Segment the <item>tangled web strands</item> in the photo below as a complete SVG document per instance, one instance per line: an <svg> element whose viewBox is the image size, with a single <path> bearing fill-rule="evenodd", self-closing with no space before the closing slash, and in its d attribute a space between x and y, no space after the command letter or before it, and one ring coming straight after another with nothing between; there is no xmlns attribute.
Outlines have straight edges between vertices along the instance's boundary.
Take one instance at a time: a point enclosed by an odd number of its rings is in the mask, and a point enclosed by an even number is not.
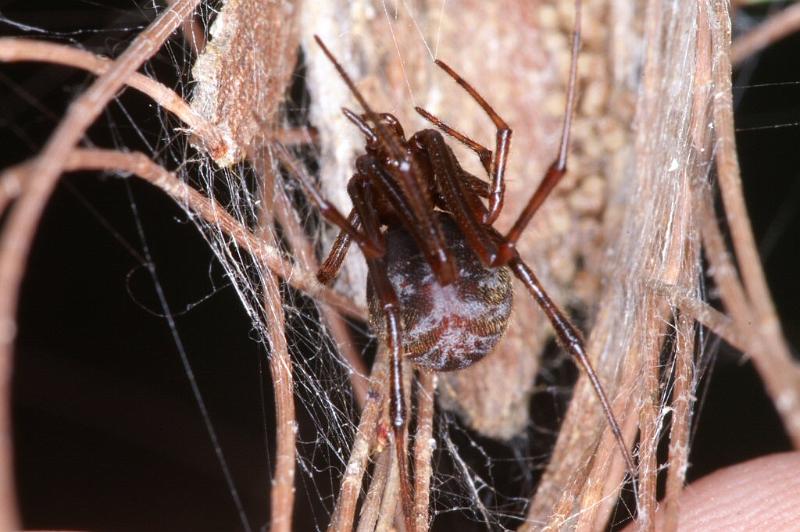
<svg viewBox="0 0 800 532"><path fill-rule="evenodd" d="M298 46L304 50L308 101L295 101L319 133L313 138L300 132L296 160L309 157L319 163L323 195L339 202L363 139L338 111L353 102L310 42L317 33L337 52L376 110L394 113L413 131L412 104L420 104L485 144L488 124L475 103L462 99L431 66L431 55L446 59L489 96L516 132L509 168L508 214L520 211L513 198L523 198L556 152L572 6L564 2L498 7L481 2L392 8L369 2L316 2L313 10L284 0L254 9L248 0L230 0L218 15L204 3L183 30L185 41L170 40L163 51L176 67L179 91L188 94L193 79L193 139L226 169L193 151L168 114L161 114L162 134L148 147L153 159L173 167L197 197L173 183L176 197L200 228L252 322L253 335L268 354L278 412L277 425L266 429L276 443L271 499L273 529L289 529L295 487L313 510L307 518L318 528L358 518L360 528L381 527L379 508L391 512L397 482L381 426L385 412L379 384L368 394L356 351L337 312L288 288L299 287L318 296L325 293L308 281L320 247L327 250L330 236L311 210L292 210L292 188L285 185L270 143L286 133L279 104L292 80ZM588 349L630 442L639 434L640 489L637 512L645 524L655 511L656 445L670 429L666 505L680 490L685 474L696 373L694 362L703 348L693 313L669 293L695 303L702 300L699 226L704 212L711 218L709 175L712 157L722 149L712 129L714 95L724 91L727 15L720 1L683 6L598 0L585 2L579 108L574 125L571 176L535 222L534 238L519 247L557 300L587 313ZM431 519L459 513L489 528L601 526L609 520L623 482L623 467L589 386L579 379L552 452L543 452L548 432L527 416L547 335L542 316L529 302L516 301L518 319L493 357L472 370L408 386L419 416L436 385L437 413L433 427L421 416L414 423L415 485L426 492L424 468L436 463L430 485ZM357 252L336 289L361 303L366 276ZM281 269L265 258L265 248L292 257ZM346 503L341 478L352 482L353 501ZM191 73L192 50L204 50ZM417 504L425 526L427 503ZM203 34L215 15L209 43ZM487 48L498 61L485 62ZM459 152L462 162L475 156Z"/></svg>
<svg viewBox="0 0 800 532"><path fill-rule="evenodd" d="M641 378L649 360L659 357L664 324L672 319L671 307L652 291L655 284L681 285L689 298L697 295L700 276L697 237L692 228L690 182L696 178L705 179L710 149L700 156L692 144L695 77L664 74L693 71L697 52L693 41L653 37L648 52L650 56L614 58L608 64L616 76L621 99L625 89L635 94L640 82L633 73L646 64L651 69L649 81L660 80L639 101L636 120L649 126L627 152L614 155L617 173L608 184L608 202L620 208L606 219L607 245L613 249L616 261L601 268L606 288L599 295L598 313L590 342L608 382L619 381L617 395L633 400L620 411L638 411L650 396L644 387L657 388L661 377ZM312 122L320 131L321 177L326 196L335 199L345 188L343 184L352 171L352 156L363 143L356 131L340 118L338 107L351 104L350 97L310 46L307 53ZM461 508L489 526L508 526L504 512L524 508L527 493L505 494L497 490L497 483L462 458L451 431L462 431L449 421L457 418L449 415L441 418L437 435L439 452L450 454L453 464L450 474L440 473L433 480L432 497L434 508ZM393 96L401 102L407 89L415 100L432 99L445 115L453 104L451 94L441 97L441 81L426 73L423 64L428 58L424 53L417 57L406 51L414 47L398 44L399 58L405 74L401 86L378 84L381 90L371 90L368 100L382 102ZM304 19L301 29L307 43L311 34L330 35L337 49L353 47L353 55L365 57L367 65L387 47L378 39L387 32L364 32L363 40L346 41L335 36L350 33L347 27L329 28L322 21ZM548 485L558 490L564 470L601 467L574 449L591 449L593 434L568 448L574 458L555 459L544 477L553 481ZM581 387L566 419L567 436L576 425L603 427L603 422L590 395ZM540 154L539 160L519 162L511 175L537 175L537 165L546 164L553 150L543 124L530 133L540 146L530 152ZM548 520L560 501L548 499L547 482L528 509L529 524ZM696 34L697 13L666 13L672 23L656 27L657 32ZM392 25L394 41L419 42L419 36L404 35L400 13L394 13L395 20L380 19L379 23ZM338 288L359 293L363 288L364 271L356 265L348 271L353 283L342 283ZM652 405L649 423L658 428L669 401L667 390L656 405ZM413 25L436 24L435 15L422 13L405 13ZM658 95L681 95L673 111L658 109ZM407 72L417 65L428 77L419 88L412 85ZM595 8L595 16L618 17L614 5ZM318 396L319 374L309 374L309 390ZM598 130L591 125L589 116L575 127L585 126L584 139ZM558 69L554 69L550 90L559 90ZM528 124L517 128L517 149L519 153L521 132L529 133ZM631 38L641 34L642 28L626 27ZM608 488L612 493L622 480L618 475ZM340 426L354 430L352 422L343 417ZM474 124L468 122L467 131L479 124L480 115L476 113ZM469 58L469 47L460 48L460 56ZM485 81L503 83L503 74ZM667 60L678 69L657 66ZM663 49L653 43L676 42ZM338 434L340 443L349 441L348 435ZM483 450L488 464L496 459ZM611 162L599 171L611 173ZM581 161L598 164L587 155ZM387 108L379 103L372 103L377 110ZM635 427L638 420L628 420L629 426ZM470 109L469 102L455 108ZM452 47L461 45L454 36ZM550 124L557 123L556 117L549 117ZM488 93L503 93L490 87ZM622 227L616 235L610 228ZM450 11L444 17L455 17ZM568 447L559 446L556 453Z"/></svg>

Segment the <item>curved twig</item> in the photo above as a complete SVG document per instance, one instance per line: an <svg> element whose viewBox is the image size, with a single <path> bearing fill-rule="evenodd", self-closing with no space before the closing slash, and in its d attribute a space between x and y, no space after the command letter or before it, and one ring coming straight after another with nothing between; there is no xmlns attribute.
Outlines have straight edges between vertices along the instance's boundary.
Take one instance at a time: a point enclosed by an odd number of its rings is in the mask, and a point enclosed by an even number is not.
<svg viewBox="0 0 800 532"><path fill-rule="evenodd" d="M155 54L168 37L194 9L200 0L179 0L170 8L165 10L145 31L141 32L107 72L101 76L69 106L65 116L34 163L31 173L33 177L8 216L0 241L0 396L3 404L0 408L0 478L0 529L15 529L17 516L12 475L13 469L10 410L10 380L14 341L16 337L16 312L21 283L28 255L40 217L62 171L65 160L84 133L130 76L150 57Z"/></svg>
<svg viewBox="0 0 800 532"><path fill-rule="evenodd" d="M86 70L102 77L115 63L111 59L69 46L26 38L0 38L0 61L5 62L37 61L69 66ZM176 93L157 81L133 71L126 79L124 83L150 97L156 103L173 114L188 126L194 135L198 137L215 160L230 149L231 139L226 139L222 132L195 111Z"/></svg>
<svg viewBox="0 0 800 532"><path fill-rule="evenodd" d="M385 493L391 470L396 470L394 463L394 454L390 446L386 446L378 455L369 486L360 514L357 527L355 532L374 532L380 516L381 504Z"/></svg>
<svg viewBox="0 0 800 532"><path fill-rule="evenodd" d="M747 33L735 40L731 47L730 60L733 66L737 66L747 58L785 37L800 30L800 4L793 4L771 16Z"/></svg>
<svg viewBox="0 0 800 532"><path fill-rule="evenodd" d="M779 319L772 301L761 264L743 196L740 171L736 153L731 85L731 66L729 52L731 28L725 0L715 0L714 7L721 28L717 36L720 40L715 48L717 68L715 74L716 91L713 100L713 113L718 142L716 152L716 158L721 196L742 281L753 312L755 331L762 344L760 349L752 354L755 365L776 408L795 447L800 447L800 367L794 360L783 335ZM740 323L741 328L749 325Z"/></svg>
<svg viewBox="0 0 800 532"><path fill-rule="evenodd" d="M288 532L292 530L292 521L295 485L294 484L296 464L296 429L297 423L295 413L292 364L286 340L284 313L276 276L267 270L262 278L265 291L265 312L269 313L265 324L271 351L268 357L275 397L276 415L276 454L275 473L271 484L270 497L271 502L270 509L271 515L270 530L281 532Z"/></svg>

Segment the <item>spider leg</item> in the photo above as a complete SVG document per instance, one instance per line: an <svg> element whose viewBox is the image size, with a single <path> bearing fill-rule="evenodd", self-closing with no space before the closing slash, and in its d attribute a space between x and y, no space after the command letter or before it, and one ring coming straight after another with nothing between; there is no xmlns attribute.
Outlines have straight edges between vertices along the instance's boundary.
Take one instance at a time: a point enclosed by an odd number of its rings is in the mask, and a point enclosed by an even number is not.
<svg viewBox="0 0 800 532"><path fill-rule="evenodd" d="M386 347L390 352L390 415L400 478L401 500L406 530L414 531L414 522L412 516L412 492L406 454L406 433L407 415L403 389L402 366L402 346L399 302L396 294L388 279L385 262L380 259L368 259L367 263L376 296L380 303L384 316L386 332L385 339Z"/></svg>
<svg viewBox="0 0 800 532"><path fill-rule="evenodd" d="M501 264L510 259L509 249L513 247L532 218L547 197L565 174L567 169L567 161L571 124L574 111L576 96L578 54L581 42L580 31L580 0L575 1L575 21L566 106L558 155L551 164L541 182L515 223L505 236L505 254L501 249Z"/></svg>
<svg viewBox="0 0 800 532"><path fill-rule="evenodd" d="M414 108L421 116L433 124L439 129L448 135L454 138L466 146L477 154L482 165L489 176L491 176L492 151L472 139L466 135L456 130L431 113L421 107L418 106Z"/></svg>
<svg viewBox="0 0 800 532"><path fill-rule="evenodd" d="M366 257L380 257L385 253L380 240L373 238L369 238L370 235L357 230L355 226L349 222L335 206L323 198L305 171L298 166L282 145L274 144L276 153L281 161L296 177L305 191L308 199L313 203L323 217L349 235L359 246Z"/></svg>
<svg viewBox="0 0 800 532"><path fill-rule="evenodd" d="M322 41L318 35L314 35L315 40L334 67L353 95L364 110L367 118L375 124L378 141L383 144L391 156L398 161L403 160L404 154L404 150L396 138L388 134L387 129L378 119L378 115L374 112L367 102L350 77L332 53Z"/></svg>
<svg viewBox="0 0 800 532"><path fill-rule="evenodd" d="M420 214L411 204L407 194L405 194L406 188L402 186L389 175L376 160L368 157L361 157L357 163L357 168L360 173L370 179L378 191L391 205L404 228L412 235L422 251L440 283L444 285L449 284L455 280L457 276L455 263L447 246L440 226L437 219L434 215L433 203L424 211Z"/></svg>
<svg viewBox="0 0 800 532"><path fill-rule="evenodd" d="M486 214L486 209L480 200L470 189L461 177L462 171L453 153L440 133L434 130L425 130L416 134L414 138L424 150L428 158L437 190L444 201L444 209L450 212L468 243L484 265L488 267L494 262L498 252L497 242L487 230L481 220Z"/></svg>
<svg viewBox="0 0 800 532"><path fill-rule="evenodd" d="M352 239L348 231L340 230L328 254L316 273L318 281L322 284L326 284L338 275L345 257L350 247ZM360 226L360 220L354 208L348 216L347 221L352 227L358 230Z"/></svg>
<svg viewBox="0 0 800 532"><path fill-rule="evenodd" d="M561 345L573 358L588 377L601 404L610 428L616 441L632 480L634 491L636 490L636 469L618 422L614 414L609 401L594 369L585 351L583 340L579 332L559 309L545 291L539 280L528 266L517 256L507 264L513 273L525 286L550 321Z"/></svg>
<svg viewBox="0 0 800 532"><path fill-rule="evenodd" d="M480 106L493 122L496 128L495 150L492 157L490 174L492 182L489 199L489 209L483 220L484 224L492 224L498 217L503 207L505 187L504 175L510 147L512 131L506 122L502 119L485 99L465 80L448 65L442 61L437 59L435 63L460 85Z"/></svg>
<svg viewBox="0 0 800 532"><path fill-rule="evenodd" d="M406 434L407 414L403 389L402 366L403 349L399 299L389 280L385 260L381 257L366 259L373 290L381 306L385 324L385 347L389 350L390 366L390 417L395 443L395 447L400 475L402 507L407 531L414 531L414 524L412 509L411 487L406 456ZM381 233L373 196L373 183L367 178L353 179L347 189L367 234L377 234L380 239L384 238Z"/></svg>
<svg viewBox="0 0 800 532"><path fill-rule="evenodd" d="M454 138L471 149L476 152L487 174L491 176L491 164L492 152L469 137L452 128L443 122L437 117L420 107L414 107L418 113L431 122L446 134ZM465 171L461 171L461 177L466 183L468 188L474 193L483 198L488 198L490 193L489 184Z"/></svg>

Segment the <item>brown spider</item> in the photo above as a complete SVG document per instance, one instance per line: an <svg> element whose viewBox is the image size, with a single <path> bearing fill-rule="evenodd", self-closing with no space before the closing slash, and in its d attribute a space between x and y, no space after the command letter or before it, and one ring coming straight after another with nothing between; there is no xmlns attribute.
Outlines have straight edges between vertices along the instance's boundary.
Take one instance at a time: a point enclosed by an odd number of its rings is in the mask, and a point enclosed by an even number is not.
<svg viewBox="0 0 800 532"><path fill-rule="evenodd" d="M347 185L354 207L347 218L323 198L303 173L297 173L310 198L326 219L342 230L317 275L323 284L335 277L353 240L366 257L369 278L368 291L370 322L374 331L383 336L390 355L390 413L400 474L403 511L409 531L414 529L411 517L411 492L405 446L406 415L401 370L403 357L419 366L436 371L458 370L470 366L490 353L506 329L512 302L511 273L523 283L549 319L561 344L586 372L598 397L632 478L635 468L606 395L586 355L580 333L547 294L532 271L521 258L514 247L530 220L560 179L565 176L571 119L574 110L577 56L580 43L579 1L577 5L566 110L558 155L512 228L503 236L492 225L503 208L504 174L512 131L475 89L442 61L435 62L485 110L497 129L495 151L489 150L417 106L416 111L442 131L475 151L491 180L489 184L463 170L440 131L425 128L408 138L394 115L374 113L341 65L318 37L314 37L364 110L361 116L345 108L342 113L366 136L365 153L357 158L355 173Z"/></svg>

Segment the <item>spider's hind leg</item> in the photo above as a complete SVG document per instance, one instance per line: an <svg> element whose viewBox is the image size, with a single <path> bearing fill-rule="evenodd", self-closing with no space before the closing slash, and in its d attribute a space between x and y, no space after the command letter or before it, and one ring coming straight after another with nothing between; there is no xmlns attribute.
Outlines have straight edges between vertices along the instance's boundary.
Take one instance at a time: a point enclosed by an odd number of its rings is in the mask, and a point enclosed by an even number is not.
<svg viewBox="0 0 800 532"><path fill-rule="evenodd" d="M549 320L555 332L560 345L570 354L576 363L587 376L600 402L611 430L618 446L630 475L634 492L636 492L636 468L628 446L625 441L620 427L604 389L585 351L583 338L577 329L551 299L533 272L517 255L507 264L513 273L525 286Z"/></svg>

